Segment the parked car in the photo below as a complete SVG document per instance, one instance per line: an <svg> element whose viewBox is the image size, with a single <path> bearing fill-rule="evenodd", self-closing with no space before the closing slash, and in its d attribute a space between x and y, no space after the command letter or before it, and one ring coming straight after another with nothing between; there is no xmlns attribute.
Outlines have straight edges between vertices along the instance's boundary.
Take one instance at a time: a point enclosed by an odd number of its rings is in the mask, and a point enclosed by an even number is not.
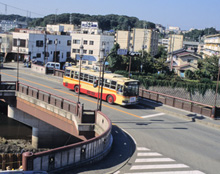
<svg viewBox="0 0 220 174"><path fill-rule="evenodd" d="M49 70L53 70L55 67L55 69L59 69L60 71L60 63L51 62L47 62L45 65L45 67Z"/></svg>

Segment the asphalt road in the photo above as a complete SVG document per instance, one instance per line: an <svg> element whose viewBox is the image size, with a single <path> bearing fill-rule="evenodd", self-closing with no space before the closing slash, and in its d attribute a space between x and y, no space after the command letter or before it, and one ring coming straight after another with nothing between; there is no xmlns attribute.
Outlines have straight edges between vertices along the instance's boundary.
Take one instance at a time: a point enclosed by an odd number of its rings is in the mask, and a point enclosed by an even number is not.
<svg viewBox="0 0 220 174"><path fill-rule="evenodd" d="M132 146L132 142L124 149L128 153L132 154L131 158L127 158L117 162L118 158L117 155L115 161L111 160L109 163L112 161L112 165L108 164L100 167L104 170L97 169L100 164L96 164L97 170L89 168L85 170L90 170L88 173L107 173L115 170L105 170L104 168L113 169L113 166L118 167L118 171L115 171L116 174L121 173L143 173L162 172L159 174L170 174L171 170L175 174L183 174L187 173L196 174L204 173L211 174L217 174L220 170L220 145L220 134L219 130L214 129L200 125L194 122L184 120L164 113L160 113L143 105L138 105L127 107L123 107L116 105L110 105L105 102L103 102L102 110L112 121L116 125L128 133L133 140L136 150L133 154L132 148L126 148ZM38 74L34 76L21 66L20 77L20 82L25 83L75 101L77 101L77 95L72 91L62 86L62 83L52 80L58 78L50 77L45 78L43 75ZM5 81L16 80L16 72L13 68L12 64L8 64L7 68L2 70L2 80ZM85 104L85 109L97 109L97 99L84 95L80 95L80 102ZM119 139L115 140L119 143L116 145L124 147L125 140L121 141ZM79 173L87 173L85 171L77 172Z"/></svg>

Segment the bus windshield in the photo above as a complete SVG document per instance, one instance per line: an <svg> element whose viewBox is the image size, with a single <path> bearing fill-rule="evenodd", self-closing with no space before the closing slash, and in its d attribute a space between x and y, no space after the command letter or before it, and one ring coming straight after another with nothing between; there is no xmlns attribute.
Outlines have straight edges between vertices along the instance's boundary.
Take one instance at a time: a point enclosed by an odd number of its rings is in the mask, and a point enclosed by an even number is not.
<svg viewBox="0 0 220 174"><path fill-rule="evenodd" d="M139 89L139 85L138 82L127 82L126 84L125 82L124 91L124 96L138 96Z"/></svg>

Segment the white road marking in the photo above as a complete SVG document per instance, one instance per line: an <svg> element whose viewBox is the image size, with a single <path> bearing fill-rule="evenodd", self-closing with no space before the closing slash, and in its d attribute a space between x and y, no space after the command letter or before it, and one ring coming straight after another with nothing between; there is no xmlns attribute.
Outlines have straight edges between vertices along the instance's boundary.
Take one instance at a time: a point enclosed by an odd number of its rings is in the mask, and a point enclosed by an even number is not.
<svg viewBox="0 0 220 174"><path fill-rule="evenodd" d="M171 162L176 161L170 158L139 158L141 159L136 159L135 161L136 163L149 162Z"/></svg>
<svg viewBox="0 0 220 174"><path fill-rule="evenodd" d="M206 174L197 170L193 170L191 171L176 171L162 172L147 172L133 173L124 173L127 174Z"/></svg>
<svg viewBox="0 0 220 174"><path fill-rule="evenodd" d="M162 156L162 155L156 152L151 152L147 153L137 153L137 156Z"/></svg>
<svg viewBox="0 0 220 174"><path fill-rule="evenodd" d="M156 114L148 115L144 116L140 116L143 118L147 118L154 117L158 116L165 115L165 113L160 113Z"/></svg>
<svg viewBox="0 0 220 174"><path fill-rule="evenodd" d="M143 147L137 147L137 150L140 151L150 151L150 149Z"/></svg>
<svg viewBox="0 0 220 174"><path fill-rule="evenodd" d="M136 165L132 166L130 170L136 170L151 169L166 169L181 168L186 168L190 167L184 164L164 164L162 165Z"/></svg>

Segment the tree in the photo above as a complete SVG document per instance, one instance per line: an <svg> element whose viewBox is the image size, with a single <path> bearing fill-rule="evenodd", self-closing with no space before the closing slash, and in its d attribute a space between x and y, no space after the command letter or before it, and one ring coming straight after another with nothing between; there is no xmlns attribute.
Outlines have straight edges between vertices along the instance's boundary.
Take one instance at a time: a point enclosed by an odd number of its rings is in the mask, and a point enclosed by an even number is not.
<svg viewBox="0 0 220 174"><path fill-rule="evenodd" d="M123 61L122 56L117 54L117 52L120 47L120 46L117 42L112 49L111 51L112 53L109 57L107 61L108 61L109 65L109 69L114 72L114 71L118 70L122 70L121 67L122 69L122 65Z"/></svg>
<svg viewBox="0 0 220 174"><path fill-rule="evenodd" d="M219 58L216 56L212 56L207 58L206 58L203 60L202 61L200 67L201 65L201 70L203 73L204 74L208 77L211 77L212 80L217 80L218 72L218 64Z"/></svg>

